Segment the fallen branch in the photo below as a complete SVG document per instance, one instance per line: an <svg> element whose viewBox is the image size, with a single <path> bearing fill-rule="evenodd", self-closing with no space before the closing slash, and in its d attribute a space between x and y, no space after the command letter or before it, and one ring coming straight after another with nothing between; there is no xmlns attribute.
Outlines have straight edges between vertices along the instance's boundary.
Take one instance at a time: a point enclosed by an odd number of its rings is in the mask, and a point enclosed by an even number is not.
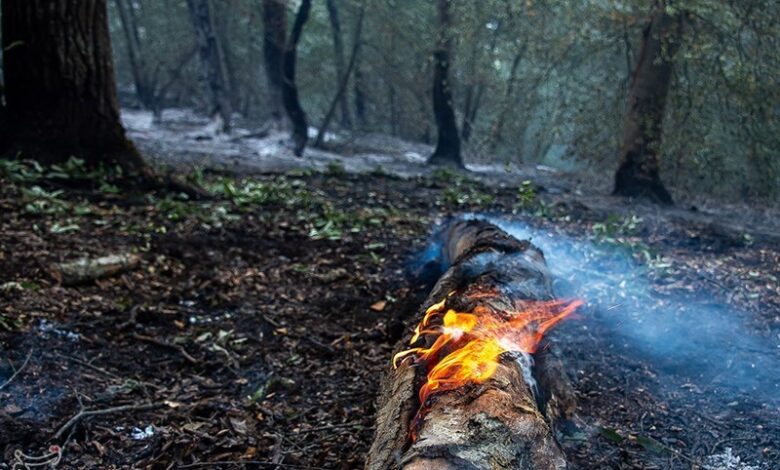
<svg viewBox="0 0 780 470"><path fill-rule="evenodd" d="M52 439L57 440L61 438L69 429L83 419L94 416L103 415L128 411L134 411L149 410L163 407L165 405L161 403L147 403L145 404L141 404L125 405L102 409L92 410L82 409L65 423L54 435Z"/></svg>
<svg viewBox="0 0 780 470"><path fill-rule="evenodd" d="M151 337L143 335L137 333L133 333L133 338L145 342L165 348L175 350L179 352L186 360L192 364L199 364L199 361L188 353L182 346L174 344Z"/></svg>
<svg viewBox="0 0 780 470"><path fill-rule="evenodd" d="M31 348L22 364L19 368L15 370L11 377L2 384L0 384L0 392L6 387L24 370L28 363L31 357L33 352L33 348Z"/></svg>

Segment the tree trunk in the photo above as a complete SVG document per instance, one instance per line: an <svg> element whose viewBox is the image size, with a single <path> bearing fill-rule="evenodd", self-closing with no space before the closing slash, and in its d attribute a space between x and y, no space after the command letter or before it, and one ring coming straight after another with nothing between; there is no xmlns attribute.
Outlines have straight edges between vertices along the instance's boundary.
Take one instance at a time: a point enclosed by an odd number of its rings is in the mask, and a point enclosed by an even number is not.
<svg viewBox="0 0 780 470"><path fill-rule="evenodd" d="M354 73L354 87L353 85L354 98L355 118L358 128L363 129L366 127L367 122L365 98L364 86L364 77L361 65L359 50L355 60Z"/></svg>
<svg viewBox="0 0 780 470"><path fill-rule="evenodd" d="M108 25L106 0L3 0L2 5L2 24L6 102L0 136L0 146L5 153L23 152L26 156L47 162L63 161L74 155L85 159L88 164L120 164L128 173L135 174L148 171L136 149L126 137L120 121Z"/></svg>
<svg viewBox="0 0 780 470"><path fill-rule="evenodd" d="M264 42L263 46L265 69L268 85L268 108L272 119L280 128L285 118L285 110L282 90L284 81L283 66L284 54L287 32L287 0L263 0Z"/></svg>
<svg viewBox="0 0 780 470"><path fill-rule="evenodd" d="M335 0L326 0L326 5L332 30L336 70L339 83L344 80L349 80L349 73L345 71L344 47L343 43L340 19L338 9ZM352 125L346 93L340 93L339 106L341 118L341 124L343 128L350 129Z"/></svg>
<svg viewBox="0 0 780 470"><path fill-rule="evenodd" d="M205 78L207 95L211 107L210 114L214 116L220 116L223 122L222 128L223 132L230 132L231 124L232 109L228 87L228 80L223 51L221 43L216 31L213 15L214 11L210 0L187 0L188 6L195 31L203 73Z"/></svg>
<svg viewBox="0 0 780 470"><path fill-rule="evenodd" d="M311 0L302 0L294 22L292 30L285 47L283 62L283 100L287 114L292 124L292 137L295 156L302 156L308 139L308 125L306 115L300 104L297 86L295 79L296 71L297 47L305 24L308 20L311 7Z"/></svg>
<svg viewBox="0 0 780 470"><path fill-rule="evenodd" d="M659 156L661 145L662 124L673 70L673 58L680 45L683 25L683 13L677 13L673 16L662 10L654 13L649 23L644 29L641 43L629 90L619 168L616 173L614 195L641 197L663 204L673 204L671 196L662 183L659 174Z"/></svg>
<svg viewBox="0 0 780 470"><path fill-rule="evenodd" d="M428 367L405 360L385 375L380 388L375 436L367 457L366 470L402 468L406 470L439 469L533 469L558 470L566 467L564 456L554 436L553 421L562 417L571 417L576 407L575 394L553 347L543 347L535 357L525 353L505 352L499 356L495 372L481 383L471 383L434 392L421 404L418 397L422 384L428 383ZM518 241L490 223L472 220L455 222L444 228L436 238L438 250L437 258L425 266L425 271L443 273L434 287L419 314L420 319L438 304L442 312L449 309L483 315L487 312L516 312L522 307L553 299L550 276L541 252L527 241ZM420 335L429 347L433 340L427 335ZM565 308L570 312L577 304L571 304ZM536 331L543 332L541 325Z"/></svg>
<svg viewBox="0 0 780 470"><path fill-rule="evenodd" d="M349 78L353 69L360 49L362 29L365 12L366 1L364 0L361 4L354 35L353 45L348 64L343 76L341 76L336 94L318 131L314 146L321 147L324 143L328 127L332 119L336 109L336 105L339 103L346 106L346 92L349 82Z"/></svg>
<svg viewBox="0 0 780 470"><path fill-rule="evenodd" d="M488 154L494 154L497 146L501 140L501 136L506 119L512 106L510 105L514 91L514 87L516 83L517 71L519 64L525 51L525 46L515 57L510 68L510 74L505 91L503 102L500 110L492 125L489 137Z"/></svg>
<svg viewBox="0 0 780 470"><path fill-rule="evenodd" d="M437 45L433 56L434 62L433 85L433 110L438 133L438 138L435 151L428 161L432 164L444 164L464 167L460 150L460 139L454 111L449 69L452 53L450 0L436 0L439 34Z"/></svg>
<svg viewBox="0 0 780 470"><path fill-rule="evenodd" d="M135 15L131 14L132 5L128 5L124 0L115 0L115 7L119 14L122 27L125 37L128 57L138 99L144 108L151 109L155 108L154 90L151 82L148 73L141 48Z"/></svg>

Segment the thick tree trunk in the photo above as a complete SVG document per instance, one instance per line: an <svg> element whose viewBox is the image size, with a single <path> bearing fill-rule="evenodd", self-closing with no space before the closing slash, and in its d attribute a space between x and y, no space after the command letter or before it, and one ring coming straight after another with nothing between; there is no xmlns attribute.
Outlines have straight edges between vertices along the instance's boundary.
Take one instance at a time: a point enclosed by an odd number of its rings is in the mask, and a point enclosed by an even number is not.
<svg viewBox="0 0 780 470"><path fill-rule="evenodd" d="M350 73L345 70L344 47L339 12L336 4L336 0L326 0L326 5L332 30L335 62L337 75L340 84L344 80L349 80ZM347 97L345 93L340 93L339 101L339 105L341 121L341 126L346 129L350 129L352 126Z"/></svg>
<svg viewBox="0 0 780 470"><path fill-rule="evenodd" d="M281 128L285 118L285 110L283 96L283 85L284 79L283 66L285 45L287 36L287 0L263 0L262 4L263 8L264 40L263 46L265 69L268 85L268 109L272 120Z"/></svg>
<svg viewBox="0 0 780 470"><path fill-rule="evenodd" d="M216 30L213 16L214 12L211 0L187 0L192 22L195 30L201 63L204 74L207 94L211 108L210 112L211 116L220 116L223 122L222 130L230 133L232 109L228 87L229 81L221 42Z"/></svg>
<svg viewBox="0 0 780 470"><path fill-rule="evenodd" d="M679 47L683 28L683 13L678 13L673 16L662 10L655 13L644 30L640 47L629 90L622 147L620 153L620 164L615 177L614 195L641 197L663 204L672 204L672 198L660 180L659 166L662 126L673 69L673 58Z"/></svg>
<svg viewBox="0 0 780 470"><path fill-rule="evenodd" d="M305 24L308 20L311 8L311 0L302 0L294 22L292 30L285 47L283 63L283 100L287 114L292 124L292 137L295 156L302 156L308 139L308 124L306 115L299 101L298 90L295 78L296 72L297 48Z"/></svg>
<svg viewBox="0 0 780 470"><path fill-rule="evenodd" d="M49 162L62 161L74 155L83 158L90 164L117 163L131 173L146 172L146 168L139 154L126 136L120 121L107 18L107 0L2 0L2 25L6 95L5 120L0 131L0 146L5 153L21 151L26 156Z"/></svg>
<svg viewBox="0 0 780 470"><path fill-rule="evenodd" d="M368 455L366 470L400 469L562 469L567 466L563 453L555 440L552 423L557 417L570 417L577 406L573 389L553 348L544 347L536 357L519 353L503 353L493 375L481 384L471 383L430 395L424 404L425 412L421 418L414 418L421 406L418 396L421 387L427 380L426 367L416 366L405 360L386 374L380 387L375 437ZM441 310L511 312L522 306L553 299L550 278L542 253L528 242L515 239L493 225L482 221L457 221L446 226L437 236L438 257L425 268L425 272L443 272L423 306L418 319L423 317L428 309L446 299L446 304ZM432 339L423 335L429 347Z"/></svg>
<svg viewBox="0 0 780 470"><path fill-rule="evenodd" d="M438 137L435 151L428 161L432 164L445 164L463 167L460 145L460 139L454 111L449 69L452 53L450 0L436 0L439 32L439 36L433 57L434 61L433 86L433 110L438 132Z"/></svg>
<svg viewBox="0 0 780 470"><path fill-rule="evenodd" d="M155 93L148 72L141 49L140 40L135 15L131 14L132 5L128 5L125 0L115 0L115 7L119 14L125 39L128 57L138 99L142 106L148 109L155 109Z"/></svg>

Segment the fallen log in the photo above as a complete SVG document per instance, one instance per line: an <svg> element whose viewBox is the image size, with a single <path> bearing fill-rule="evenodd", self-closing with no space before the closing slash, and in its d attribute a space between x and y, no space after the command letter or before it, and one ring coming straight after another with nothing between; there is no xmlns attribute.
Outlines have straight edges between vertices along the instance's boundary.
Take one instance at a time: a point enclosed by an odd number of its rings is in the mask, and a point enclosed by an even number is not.
<svg viewBox="0 0 780 470"><path fill-rule="evenodd" d="M554 349L545 344L544 352L536 349L544 331L576 308L579 303L554 301L550 277L542 252L527 241L519 241L489 222L460 220L447 224L435 237L433 267L440 275L417 317L420 323L411 339L413 348L397 353L393 361L397 367L388 371L381 382L375 435L366 463L367 470L399 468L406 470L493 469L566 469L566 460L554 436L553 423L557 418L571 416L575 407L574 392ZM488 349L494 359L481 362L474 359L477 349L481 358Z"/></svg>
<svg viewBox="0 0 780 470"><path fill-rule="evenodd" d="M134 268L139 264L141 257L135 254L128 253L126 254L116 254L95 258L84 257L73 261L58 263L52 265L51 270L55 279L63 285L75 285L84 283L98 279L109 277Z"/></svg>

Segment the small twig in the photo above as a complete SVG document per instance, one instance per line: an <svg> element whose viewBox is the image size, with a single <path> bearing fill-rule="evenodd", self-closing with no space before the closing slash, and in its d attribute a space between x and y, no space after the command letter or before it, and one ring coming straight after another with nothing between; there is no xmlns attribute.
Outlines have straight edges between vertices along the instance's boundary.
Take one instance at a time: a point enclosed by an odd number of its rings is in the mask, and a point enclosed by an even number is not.
<svg viewBox="0 0 780 470"><path fill-rule="evenodd" d="M176 350L181 353L181 354L186 360L192 364L199 364L199 361L189 354L182 346L163 341L155 338L135 333L131 336L136 339L142 341L166 348Z"/></svg>
<svg viewBox="0 0 780 470"><path fill-rule="evenodd" d="M182 469L197 468L215 466L240 465L257 465L267 467L277 467L306 470L328 470L324 467L320 467L300 465L280 463L275 463L267 461L241 460L236 460L232 461L222 461L202 462L183 465L178 466L177 468Z"/></svg>
<svg viewBox="0 0 780 470"><path fill-rule="evenodd" d="M287 336L303 341L307 342L316 349L326 354L333 355L337 352L330 346L320 342L317 340L306 335L300 335L292 332L288 332ZM268 323L274 327L279 328L283 327L280 323L266 315L262 315L263 319Z"/></svg>
<svg viewBox="0 0 780 470"><path fill-rule="evenodd" d="M68 420L55 434L52 439L57 440L62 437L62 435L81 420L89 417L127 411L133 411L148 410L158 408L164 406L162 403L146 403L144 404L124 405L120 406L94 410L81 409L78 413Z"/></svg>
<svg viewBox="0 0 780 470"><path fill-rule="evenodd" d="M90 369L94 371L98 372L111 378L121 380L122 378L115 374L78 358L62 354L57 354L57 356L71 361L77 364Z"/></svg>
<svg viewBox="0 0 780 470"><path fill-rule="evenodd" d="M306 429L298 431L293 435L301 435L314 432L324 431L343 428L358 427L362 427L362 424L358 423L344 423L342 424L328 425Z"/></svg>
<svg viewBox="0 0 780 470"><path fill-rule="evenodd" d="M10 378L0 385L0 392L7 386L24 370L28 363L32 355L34 349L31 348L21 366L12 374Z"/></svg>

